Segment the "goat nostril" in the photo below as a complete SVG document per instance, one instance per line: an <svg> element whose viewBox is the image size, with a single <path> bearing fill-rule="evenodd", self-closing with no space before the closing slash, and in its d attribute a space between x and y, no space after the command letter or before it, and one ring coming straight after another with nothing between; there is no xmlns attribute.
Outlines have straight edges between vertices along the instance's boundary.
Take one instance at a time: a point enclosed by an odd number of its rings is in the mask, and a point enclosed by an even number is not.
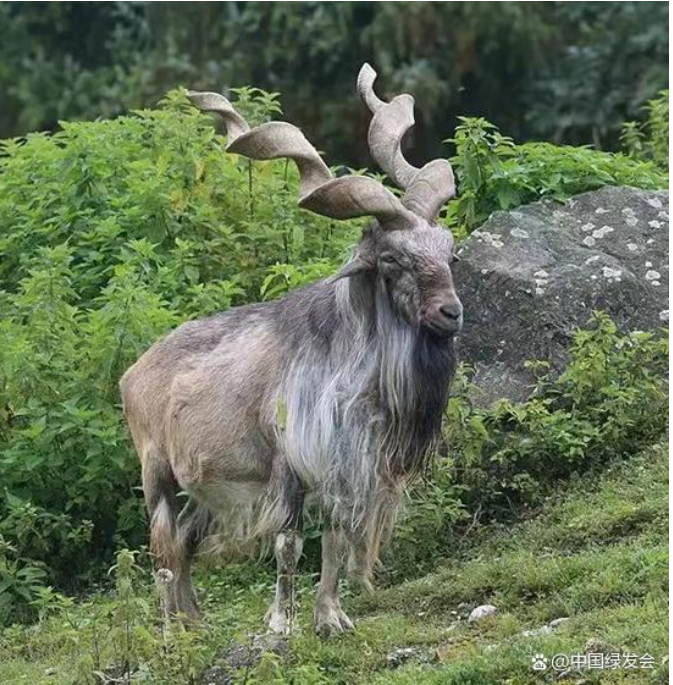
<svg viewBox="0 0 673 685"><path fill-rule="evenodd" d="M439 307L439 311L446 317L453 320L456 320L460 318L461 312L460 306L456 304L446 304Z"/></svg>

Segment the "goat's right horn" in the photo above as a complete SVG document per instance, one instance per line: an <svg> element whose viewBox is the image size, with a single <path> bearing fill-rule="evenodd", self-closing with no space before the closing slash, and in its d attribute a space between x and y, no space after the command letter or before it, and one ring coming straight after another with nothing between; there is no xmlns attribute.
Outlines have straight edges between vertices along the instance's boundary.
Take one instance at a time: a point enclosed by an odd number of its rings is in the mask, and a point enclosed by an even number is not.
<svg viewBox="0 0 673 685"><path fill-rule="evenodd" d="M435 221L444 203L455 195L455 184L452 170L448 161L444 159L435 159L419 169L410 164L405 158L402 152L402 140L405 134L414 124L414 98L407 94L398 95L389 102L382 101L375 93L373 87L377 76L376 71L366 62L360 70L357 81L357 91L373 114L368 133L368 142L371 154L376 163L384 170L395 184L406 191L402 199L403 205L411 211L429 221Z"/></svg>
<svg viewBox="0 0 673 685"><path fill-rule="evenodd" d="M300 173L300 194L299 205L303 208L331 218L346 219L364 216L374 216L385 230L413 227L417 222L412 212L405 208L399 200L379 182L369 177L353 176L334 178L319 154L298 128L291 124L283 122L268 122L252 129L224 96L216 93L201 93L189 91L188 97L200 110L214 112L222 116L227 128L228 142L226 150L256 160L287 158L294 160Z"/></svg>

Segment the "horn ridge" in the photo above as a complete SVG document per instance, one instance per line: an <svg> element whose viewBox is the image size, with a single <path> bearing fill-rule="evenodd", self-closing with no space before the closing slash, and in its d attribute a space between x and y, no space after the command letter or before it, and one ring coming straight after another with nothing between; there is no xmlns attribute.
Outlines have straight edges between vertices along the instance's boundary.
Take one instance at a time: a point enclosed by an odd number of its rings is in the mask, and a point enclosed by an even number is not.
<svg viewBox="0 0 673 685"><path fill-rule="evenodd" d="M207 92L188 91L187 95L191 102L200 110L219 114L223 119L227 129L228 143L231 144L242 135L250 131L250 127L245 120L234 108L228 99L219 93Z"/></svg>
<svg viewBox="0 0 673 685"><path fill-rule="evenodd" d="M300 173L300 199L307 195L321 185L329 181L332 177L330 170L315 149L306 138L299 128L285 122L268 122L257 127L237 138L227 146L227 150L257 160L267 160L283 158L290 158L296 163Z"/></svg>

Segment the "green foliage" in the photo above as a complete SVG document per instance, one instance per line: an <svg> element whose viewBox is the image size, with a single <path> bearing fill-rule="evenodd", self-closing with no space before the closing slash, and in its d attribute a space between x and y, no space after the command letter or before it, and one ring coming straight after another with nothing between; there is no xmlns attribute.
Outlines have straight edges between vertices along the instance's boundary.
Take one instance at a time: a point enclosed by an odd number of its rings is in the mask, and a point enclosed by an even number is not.
<svg viewBox="0 0 673 685"><path fill-rule="evenodd" d="M89 521L75 522L67 514L51 512L35 505L31 502L22 500L8 492L0 521L0 624L7 622L11 616L15 619L33 617L29 607L40 608L39 599L44 599L45 581L50 577L68 572L67 565L84 551L90 542L92 525ZM54 568L50 568L48 564L54 558Z"/></svg>
<svg viewBox="0 0 673 685"><path fill-rule="evenodd" d="M645 107L647 115L645 121L641 122L636 121L626 122L622 128L622 143L629 156L638 159L650 160L664 170L668 170L669 158L669 90L664 90L655 98L649 101Z"/></svg>
<svg viewBox="0 0 673 685"><path fill-rule="evenodd" d="M456 145L456 154L451 160L459 181L460 197L450 204L448 212L449 223L469 231L485 221L493 211L511 209L544 197L564 201L576 194L609 185L625 185L647 189L668 188L668 173L648 161L639 161L620 154L608 154L585 147L561 147L546 143L515 144L512 139L502 135L494 125L481 118L461 117L452 142ZM668 109L664 116L661 104L652 108L657 110L656 123L651 125L657 132L656 141L663 140L661 121L665 121L666 141L668 128Z"/></svg>
<svg viewBox="0 0 673 685"><path fill-rule="evenodd" d="M617 149L621 122L636 117L642 104L667 85L668 47L662 39L668 23L668 8L656 2L628 2L557 2L552 13L556 24L548 55L541 69L536 69L528 90L528 106L524 116L536 137L574 145L590 143L602 149Z"/></svg>
<svg viewBox="0 0 673 685"><path fill-rule="evenodd" d="M519 406L501 400L487 410L478 409L459 394L448 403L447 438L452 448L457 483L467 487L462 499L470 509L489 513L537 504L557 483L574 473L638 451L665 431L668 420L667 366L668 336L649 333L618 334L613 323L605 314L595 313L592 327L575 333L568 366L558 379L552 380L543 375L532 398Z"/></svg>

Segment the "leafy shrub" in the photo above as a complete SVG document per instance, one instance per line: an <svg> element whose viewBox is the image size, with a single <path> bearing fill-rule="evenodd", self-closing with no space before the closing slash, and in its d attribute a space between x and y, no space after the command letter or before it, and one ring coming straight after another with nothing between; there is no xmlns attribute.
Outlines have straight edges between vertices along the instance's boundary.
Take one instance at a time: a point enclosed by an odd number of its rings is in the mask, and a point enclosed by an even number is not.
<svg viewBox="0 0 673 685"><path fill-rule="evenodd" d="M657 97L648 102L645 108L647 115L644 122L627 122L623 125L621 139L626 152L633 158L652 161L664 171L668 169L669 159L669 90L663 90Z"/></svg>
<svg viewBox="0 0 673 685"><path fill-rule="evenodd" d="M456 145L456 154L451 160L458 178L460 194L449 206L448 217L450 223L469 232L485 221L493 211L511 209L544 197L564 201L576 194L609 185L624 185L647 189L668 188L668 175L651 163L635 160L623 155L600 152L586 147L555 146L549 143L529 143L518 145L498 131L497 127L483 119L462 117L452 142Z"/></svg>
<svg viewBox="0 0 673 685"><path fill-rule="evenodd" d="M221 633L212 627L207 631L187 631L176 625L170 630L155 599L146 571L139 562L137 553L122 548L117 554L109 573L114 582L113 591L105 596L93 595L80 604L50 588L40 588L31 604L39 614L39 623L30 629L32 639L26 639L19 626L6 629L0 635L0 649L6 654L31 659L31 651L62 651L68 654L70 667L68 681L76 685L92 685L103 682L129 683L143 680L160 685L197 682L196 676L204 670L216 647L221 647Z"/></svg>
<svg viewBox="0 0 673 685"><path fill-rule="evenodd" d="M398 531L395 558L396 573L405 573L445 550L455 524L497 518L504 519L542 502L559 483L616 458L625 458L662 437L668 423L668 335L638 332L620 335L607 314L596 312L587 329L576 331L567 368L557 379L549 376L545 362L532 364L540 374L536 389L528 401L516 405L502 399L484 410L474 403L475 388L470 385L465 368L460 373L447 409L444 431L451 455L437 459L431 481L412 490L407 514Z"/></svg>

